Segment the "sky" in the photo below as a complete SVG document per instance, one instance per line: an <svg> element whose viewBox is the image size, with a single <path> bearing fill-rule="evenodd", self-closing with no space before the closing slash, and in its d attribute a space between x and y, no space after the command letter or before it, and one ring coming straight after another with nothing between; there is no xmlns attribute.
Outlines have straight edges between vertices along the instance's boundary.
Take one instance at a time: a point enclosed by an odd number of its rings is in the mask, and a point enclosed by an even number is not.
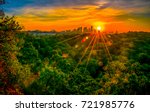
<svg viewBox="0 0 150 112"><path fill-rule="evenodd" d="M11 16L12 15L16 16L17 21L23 26L25 30L36 30L49 31L51 30L62 31L70 29L73 29L81 26L85 27L86 25L87 27L94 26L101 26L106 31L116 31L120 32L133 31L150 31L150 0L6 0L6 4L2 6L6 14Z"/></svg>

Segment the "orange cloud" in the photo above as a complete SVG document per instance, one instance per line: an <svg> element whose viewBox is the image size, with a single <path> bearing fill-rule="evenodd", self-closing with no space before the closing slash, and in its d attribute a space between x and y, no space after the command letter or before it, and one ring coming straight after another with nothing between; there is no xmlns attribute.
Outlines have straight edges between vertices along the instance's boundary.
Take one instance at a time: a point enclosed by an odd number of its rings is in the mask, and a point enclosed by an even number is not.
<svg viewBox="0 0 150 112"><path fill-rule="evenodd" d="M100 22L105 25L107 31L124 31L135 30L139 30L140 27L138 27L136 18L134 18L126 16L130 11L121 9L108 8L102 9L98 9L98 7L93 5L88 5L84 6L81 6L77 8L71 7L63 8L65 7L58 7L60 8L54 7L39 8L35 8L27 7L20 10L21 14L17 16L18 21L25 27L25 30L37 30L35 29L42 30L49 30L47 31L54 29L58 31L66 30L68 29L72 29L81 26L90 26L96 23L96 22ZM141 27L145 30L147 30L150 28L148 27ZM122 17L122 15L124 15L127 17ZM125 18L125 20L122 20L122 18Z"/></svg>

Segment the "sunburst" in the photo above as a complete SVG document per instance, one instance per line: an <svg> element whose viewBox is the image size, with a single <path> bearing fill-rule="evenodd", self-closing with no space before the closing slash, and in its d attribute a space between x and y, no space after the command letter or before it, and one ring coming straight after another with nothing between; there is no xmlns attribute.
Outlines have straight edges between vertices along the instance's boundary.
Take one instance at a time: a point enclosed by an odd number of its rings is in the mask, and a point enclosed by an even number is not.
<svg viewBox="0 0 150 112"><path fill-rule="evenodd" d="M100 52L102 48L103 49L105 53L108 60L108 61L112 61L112 58L110 53L109 50L107 43L111 41L107 38L107 34L104 31L104 25L100 24L96 24L94 27L94 30L90 32L89 31L85 37L84 38L82 34L79 34L75 36L70 38L57 43L58 44L63 43L67 41L73 41L78 38L79 40L81 37L81 41L77 42L75 48L79 48L77 50L81 48L82 50L83 48L83 52L82 52L79 60L78 61L77 65L76 65L74 70L75 72L78 67L83 61L83 60L86 61L85 70L86 70L90 60L93 55L93 51L96 51L97 53L95 54L99 54L98 52ZM85 45L85 48L79 46L82 46Z"/></svg>
<svg viewBox="0 0 150 112"><path fill-rule="evenodd" d="M100 31L102 30L102 27L101 26L97 26L97 30Z"/></svg>

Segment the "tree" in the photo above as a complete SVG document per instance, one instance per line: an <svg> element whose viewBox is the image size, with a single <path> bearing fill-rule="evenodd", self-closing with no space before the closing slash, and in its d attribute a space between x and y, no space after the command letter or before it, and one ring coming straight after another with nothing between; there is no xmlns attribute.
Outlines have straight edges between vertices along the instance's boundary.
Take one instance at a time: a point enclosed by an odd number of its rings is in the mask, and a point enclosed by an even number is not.
<svg viewBox="0 0 150 112"><path fill-rule="evenodd" d="M21 94L19 90L18 92L19 85L17 83L17 75L15 74L14 73L12 61L16 59L16 53L15 51L17 50L16 46L16 42L17 38L15 37L16 33L20 31L22 29L18 23L18 22L15 21L14 17L3 17L1 18L0 19L0 62L2 66L0 66L1 71L0 72L0 79L1 81L0 88L2 88L0 92L2 94Z"/></svg>

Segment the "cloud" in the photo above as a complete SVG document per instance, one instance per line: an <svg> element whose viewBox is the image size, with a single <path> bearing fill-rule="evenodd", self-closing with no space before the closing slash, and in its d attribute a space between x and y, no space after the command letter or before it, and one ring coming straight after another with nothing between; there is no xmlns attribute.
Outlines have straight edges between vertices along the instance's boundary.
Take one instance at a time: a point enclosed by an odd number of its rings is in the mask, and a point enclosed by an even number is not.
<svg viewBox="0 0 150 112"><path fill-rule="evenodd" d="M86 10L90 8L84 7L75 7L71 9L78 10Z"/></svg>
<svg viewBox="0 0 150 112"><path fill-rule="evenodd" d="M49 27L49 25L53 25L50 27L54 28L56 24L58 29L62 27L63 28L67 27L66 26L71 28L71 27L85 24L86 25L90 24L96 21L100 21L112 24L118 24L118 20L120 22L124 22L128 21L133 22L138 22L139 20L146 23L146 22L149 23L150 15L150 0L5 0L8 2L7 3L4 7L5 12L10 15L16 15L21 23L22 23L29 28L31 23L34 24L35 28L41 25L43 25L40 27L44 28L45 26Z"/></svg>
<svg viewBox="0 0 150 112"><path fill-rule="evenodd" d="M87 5L94 5L100 0L44 0L37 2L38 1L34 2L36 4L34 5L45 6L49 5L58 6L72 6Z"/></svg>
<svg viewBox="0 0 150 112"><path fill-rule="evenodd" d="M102 0L7 0L7 2L4 6L4 7L5 12L9 13L18 14L18 12L21 12L17 10L21 10L23 8L29 7L34 8L39 8L39 9L48 7L49 8L53 8L60 7L69 8L71 7L78 10L85 10L86 8L79 7L81 6L94 5L98 5L96 4L100 1L104 1Z"/></svg>
<svg viewBox="0 0 150 112"><path fill-rule="evenodd" d="M129 13L121 14L114 17L118 20L124 21L129 20L135 20L133 21L137 20L135 21L139 20L137 21L149 22L150 18L150 12L133 12Z"/></svg>
<svg viewBox="0 0 150 112"><path fill-rule="evenodd" d="M123 9L128 10L129 8L133 8L131 9L136 8L142 8L140 7L146 8L150 8L150 0L105 0L108 2L104 3L106 4L100 5L98 9L103 9L112 7L111 8Z"/></svg>
<svg viewBox="0 0 150 112"><path fill-rule="evenodd" d="M122 9L127 10L131 9L133 10L137 8L149 8L150 10L150 0L7 0L7 4L4 7L5 11L7 12L11 12L16 13L16 11L21 9L25 7L29 7L33 8L37 7L38 8L48 7L50 8L61 7L68 8L72 7L73 9L80 10L85 10L88 8L82 7L79 6L94 6L98 7L95 9L100 10L109 8Z"/></svg>
<svg viewBox="0 0 150 112"><path fill-rule="evenodd" d="M68 6L72 6L87 5L95 5L98 3L96 2L102 1L104 0L7 0L8 5L11 7L17 7L15 8L20 7L31 6L35 7L39 7L54 6L64 6L64 7Z"/></svg>
<svg viewBox="0 0 150 112"><path fill-rule="evenodd" d="M106 0L108 1L103 4L99 5L100 6L96 9L102 11L106 11L108 9L114 9L119 11L123 11L122 12L111 16L115 18L118 20L128 20L130 18L138 19L139 17L142 21L142 19L148 21L146 20L150 19L150 0ZM113 12L112 14L114 14Z"/></svg>
<svg viewBox="0 0 150 112"><path fill-rule="evenodd" d="M139 8L138 7L138 11L136 8L132 8L135 10L127 9L124 7L131 7L128 5L136 1L137 1L137 4L134 4L134 6L142 5L145 3L141 4L138 4L138 3L143 1L139 0L126 0L126 2L123 0L100 0L98 3L97 0L85 0L81 1L81 0L46 0L40 1L38 2L34 0L24 0L24 2L23 3L27 5L18 10L19 9L14 9L15 15L20 15L20 17L23 17L28 19L33 18L38 21L50 21L69 20L77 20L84 19L86 22L86 18L88 22L88 20L92 20L95 18L98 20L112 20L110 19L115 18L118 20L126 20L130 18L134 18L138 17L142 18L143 17L148 17L149 19L150 13L148 10L146 13L144 9L144 11ZM49 5L54 7L44 7L44 3L46 5L51 4ZM72 4L73 5L69 7L65 7L65 5L70 5L68 4ZM81 3L85 5L76 6L74 6L78 4ZM86 4L89 4L91 3L94 4L89 6ZM64 2L60 7L60 3L62 3L62 1ZM147 0L142 0L145 1L149 3L149 1ZM30 5L34 3L33 7ZM52 5L55 4L55 7ZM98 5L93 5L96 4ZM20 6L22 5L17 5ZM13 0L15 1L17 0ZM28 3L29 1L29 5Z"/></svg>

